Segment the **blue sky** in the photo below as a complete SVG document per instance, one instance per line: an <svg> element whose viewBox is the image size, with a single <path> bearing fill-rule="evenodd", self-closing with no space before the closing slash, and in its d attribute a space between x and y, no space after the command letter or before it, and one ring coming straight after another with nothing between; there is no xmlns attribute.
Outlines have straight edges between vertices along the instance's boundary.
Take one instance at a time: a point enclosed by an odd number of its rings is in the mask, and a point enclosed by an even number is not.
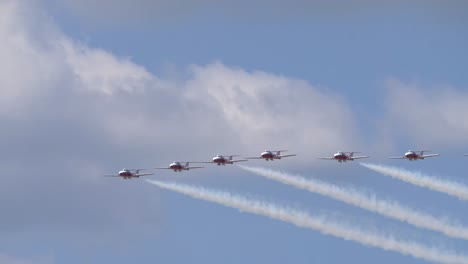
<svg viewBox="0 0 468 264"><path fill-rule="evenodd" d="M468 153L467 89L468 35L465 3L454 1L449 4L436 1L379 5L363 1L305 2L267 1L230 3L203 0L187 3L180 1L86 1L6 1L0 2L0 58L0 119L4 125L1 133L0 146L4 150L0 162L5 171L5 178L0 188L0 207L3 219L0 225L0 263L155 263L220 263L262 262L277 263L341 263L345 262L422 263L417 259L328 236L264 217L250 214L162 190L143 181L110 180L99 176L127 167L153 167L165 165L175 160L206 160L219 153L251 156L267 148L287 148L299 154L297 158L271 163L253 161L249 163L318 178L334 184L364 189L422 211L467 223L466 202L387 178L354 164L317 161L315 157L329 155L338 150L357 150L373 156L368 162L395 165L467 184L463 153ZM214 167L185 173L159 172L152 178L226 190L332 217L360 227L465 253L468 242L410 226L327 198L263 179L231 166L222 168ZM443 154L440 158L412 163L385 159L411 148L428 148Z"/></svg>

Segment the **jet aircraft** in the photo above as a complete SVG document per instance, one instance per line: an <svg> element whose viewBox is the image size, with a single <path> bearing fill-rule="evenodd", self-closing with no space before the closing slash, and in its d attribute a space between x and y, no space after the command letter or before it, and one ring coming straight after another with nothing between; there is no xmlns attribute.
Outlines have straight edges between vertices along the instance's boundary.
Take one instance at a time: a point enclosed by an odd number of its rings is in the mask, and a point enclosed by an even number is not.
<svg viewBox="0 0 468 264"><path fill-rule="evenodd" d="M212 158L212 161L204 162L195 162L198 163L213 163L218 165L219 166L223 165L224 166L227 164L234 164L234 163L247 161L247 159L244 159L234 160L233 157L238 157L238 155L216 155L216 156Z"/></svg>
<svg viewBox="0 0 468 264"><path fill-rule="evenodd" d="M354 161L352 160L359 159L367 158L370 156L354 156L355 153L360 153L358 152L347 152L339 151L336 153L331 157L321 157L317 159L330 160L336 160L339 162Z"/></svg>
<svg viewBox="0 0 468 264"><path fill-rule="evenodd" d="M411 161L418 160L422 160L426 158L440 156L440 154L423 154L426 152L431 152L427 150L419 151L409 150L403 155L405 156L395 157L389 157L389 159L407 159Z"/></svg>
<svg viewBox="0 0 468 264"><path fill-rule="evenodd" d="M153 175L153 173L140 173L141 170L145 170L143 169L136 169L133 173L131 169L122 169L122 170L117 173L119 174L105 175L103 176L108 177L121 177L124 179L139 178L140 176L144 176Z"/></svg>
<svg viewBox="0 0 468 264"><path fill-rule="evenodd" d="M193 169L203 168L204 167L196 166L189 166L189 162L185 162L185 165L180 162L176 161L169 165L169 167L158 167L153 169L169 169L174 171L175 172L180 172L184 170L188 170Z"/></svg>
<svg viewBox="0 0 468 264"><path fill-rule="evenodd" d="M276 159L280 159L286 157L296 156L296 154L281 155L281 152L287 152L287 150L277 150L273 151L267 150L263 152L262 152L259 157L248 157L245 159L264 159L267 161L272 161Z"/></svg>

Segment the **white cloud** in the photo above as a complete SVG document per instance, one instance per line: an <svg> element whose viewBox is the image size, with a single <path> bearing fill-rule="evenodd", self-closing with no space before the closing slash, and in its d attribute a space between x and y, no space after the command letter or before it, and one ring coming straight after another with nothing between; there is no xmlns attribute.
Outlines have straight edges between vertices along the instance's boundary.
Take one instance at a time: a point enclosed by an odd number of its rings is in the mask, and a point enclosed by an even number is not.
<svg viewBox="0 0 468 264"><path fill-rule="evenodd" d="M47 37L56 35L55 29L44 16L43 18L38 14L31 14L32 11L15 1L2 1L0 4L0 35L2 40L0 44L0 55L1 59L0 68L0 115L8 114L13 115L18 111L25 108L36 96L40 96L44 91L50 88L50 84L58 82L62 74L56 51Z"/></svg>
<svg viewBox="0 0 468 264"><path fill-rule="evenodd" d="M312 149L322 149L335 150L342 147L349 147L351 138L355 134L354 120L351 109L339 96L328 94L302 80L280 76L259 71L248 72L239 68L231 68L219 63L215 63L205 66L192 66L193 79L187 81L185 96L189 102L202 105L202 111L216 116L220 119L213 122L225 122L228 129L236 132L238 141L244 144L246 150L254 151L255 147L266 148L281 148L288 147L306 154ZM311 157L302 157L309 160Z"/></svg>
<svg viewBox="0 0 468 264"><path fill-rule="evenodd" d="M106 98L118 93L120 97L119 107L126 106L125 96L143 92L144 88L152 88L158 81L143 68L126 59L119 58L103 50L90 48L75 42L58 30L52 21L31 1L7 1L0 2L0 58L0 119L2 123L0 134L0 146L4 149L0 159L3 168L11 175L0 187L0 210L3 216L0 230L2 234L41 228L57 230L70 230L70 234L86 234L96 236L113 228L123 230L135 224L143 226L158 226L158 218L153 217L158 210L154 201L143 199L142 194L130 188L131 198L122 200L119 193L109 192L105 200L100 197L106 185L99 176L112 153L122 151L112 145L112 134L107 133L105 117L112 116L115 109L109 108L102 112L96 112ZM131 215L116 218L124 209ZM104 231L101 226L109 226ZM14 207L11 201L17 201Z"/></svg>
<svg viewBox="0 0 468 264"><path fill-rule="evenodd" d="M155 77L148 72L142 67L133 63L127 59L118 58L108 52L103 50L90 48L86 46L77 44L69 41L62 42L66 52L66 60L76 77L82 87L89 89L94 89L103 92L107 94L111 94L116 91L135 92L141 92L145 88L153 88L157 81Z"/></svg>
<svg viewBox="0 0 468 264"><path fill-rule="evenodd" d="M385 119L388 127L400 137L409 137L413 143L428 146L455 146L461 144L468 144L468 139L466 136L468 132L468 121L465 114L468 113L468 93L464 90L456 89L452 87L444 86L424 86L413 83L407 83L396 80L392 80L388 82L388 96L385 103L387 115Z"/></svg>
<svg viewBox="0 0 468 264"><path fill-rule="evenodd" d="M327 93L303 80L257 71L251 72L227 66L219 62L201 66L192 66L186 79L159 78L127 58L120 58L105 50L93 48L73 40L58 29L50 19L30 3L10 0L0 2L0 57L0 119L2 123L0 134L0 148L10 150L0 155L3 171L16 176L7 178L0 187L0 210L3 216L0 233L12 233L37 228L59 230L77 230L77 233L98 236L103 232L136 228L156 229L162 216L158 214L157 198L147 199L138 185L122 185L120 181L110 183L98 176L128 166L154 166L177 159L207 159L220 152L249 155L257 154L266 148L287 148L299 154L318 150L331 151L358 143L352 109L337 95ZM295 161L307 164L312 157L301 154ZM13 200L22 202L14 207L9 203ZM127 195L125 199L120 196L124 189Z"/></svg>

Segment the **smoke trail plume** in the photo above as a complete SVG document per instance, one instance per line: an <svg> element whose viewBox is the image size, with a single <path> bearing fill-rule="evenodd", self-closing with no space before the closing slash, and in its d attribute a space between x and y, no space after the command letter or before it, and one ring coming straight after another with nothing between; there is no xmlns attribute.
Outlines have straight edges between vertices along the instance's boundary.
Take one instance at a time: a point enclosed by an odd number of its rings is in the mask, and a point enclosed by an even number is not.
<svg viewBox="0 0 468 264"><path fill-rule="evenodd" d="M167 183L151 180L147 180L148 182L156 185L161 188L181 193L195 198L220 204L229 207L238 209L242 211L264 216L293 224L297 226L310 229L347 240L351 240L364 245L380 248L385 250L397 252L404 255L409 255L416 258L434 262L459 264L457 263L468 263L468 257L454 253L442 251L433 247L428 247L415 242L397 240L391 237L363 231L354 227L332 222L328 219L318 216L313 216L305 212L283 207L280 207L273 204L250 199L237 195L225 192L210 190L205 188L173 183Z"/></svg>
<svg viewBox="0 0 468 264"><path fill-rule="evenodd" d="M379 173L417 186L426 188L453 196L463 200L468 200L468 186L460 183L448 181L443 179L427 176L417 172L413 172L406 170L398 168L387 166L377 165L365 163L359 163L363 166L371 170L375 171Z"/></svg>
<svg viewBox="0 0 468 264"><path fill-rule="evenodd" d="M313 179L306 179L302 177L292 175L285 173L263 168L243 166L239 165L240 168L264 177L289 185L315 193L317 193L342 202L404 222L408 223L417 227L440 232L448 236L468 240L468 228L453 224L425 213L403 206L394 201L389 201L377 199L374 195L367 195L357 190L344 188Z"/></svg>

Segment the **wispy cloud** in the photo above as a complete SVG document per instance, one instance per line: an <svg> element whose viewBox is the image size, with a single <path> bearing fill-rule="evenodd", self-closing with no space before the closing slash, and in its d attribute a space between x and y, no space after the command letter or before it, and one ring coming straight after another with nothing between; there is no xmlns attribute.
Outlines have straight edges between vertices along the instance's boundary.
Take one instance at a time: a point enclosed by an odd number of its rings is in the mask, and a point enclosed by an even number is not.
<svg viewBox="0 0 468 264"><path fill-rule="evenodd" d="M467 144L468 122L464 116L468 111L468 93L463 89L458 89L448 86L432 86L426 87L420 84L403 82L393 79L387 82L388 90L385 100L385 111L386 115L382 124L396 136L408 138L415 144L428 146L453 147L462 144Z"/></svg>

